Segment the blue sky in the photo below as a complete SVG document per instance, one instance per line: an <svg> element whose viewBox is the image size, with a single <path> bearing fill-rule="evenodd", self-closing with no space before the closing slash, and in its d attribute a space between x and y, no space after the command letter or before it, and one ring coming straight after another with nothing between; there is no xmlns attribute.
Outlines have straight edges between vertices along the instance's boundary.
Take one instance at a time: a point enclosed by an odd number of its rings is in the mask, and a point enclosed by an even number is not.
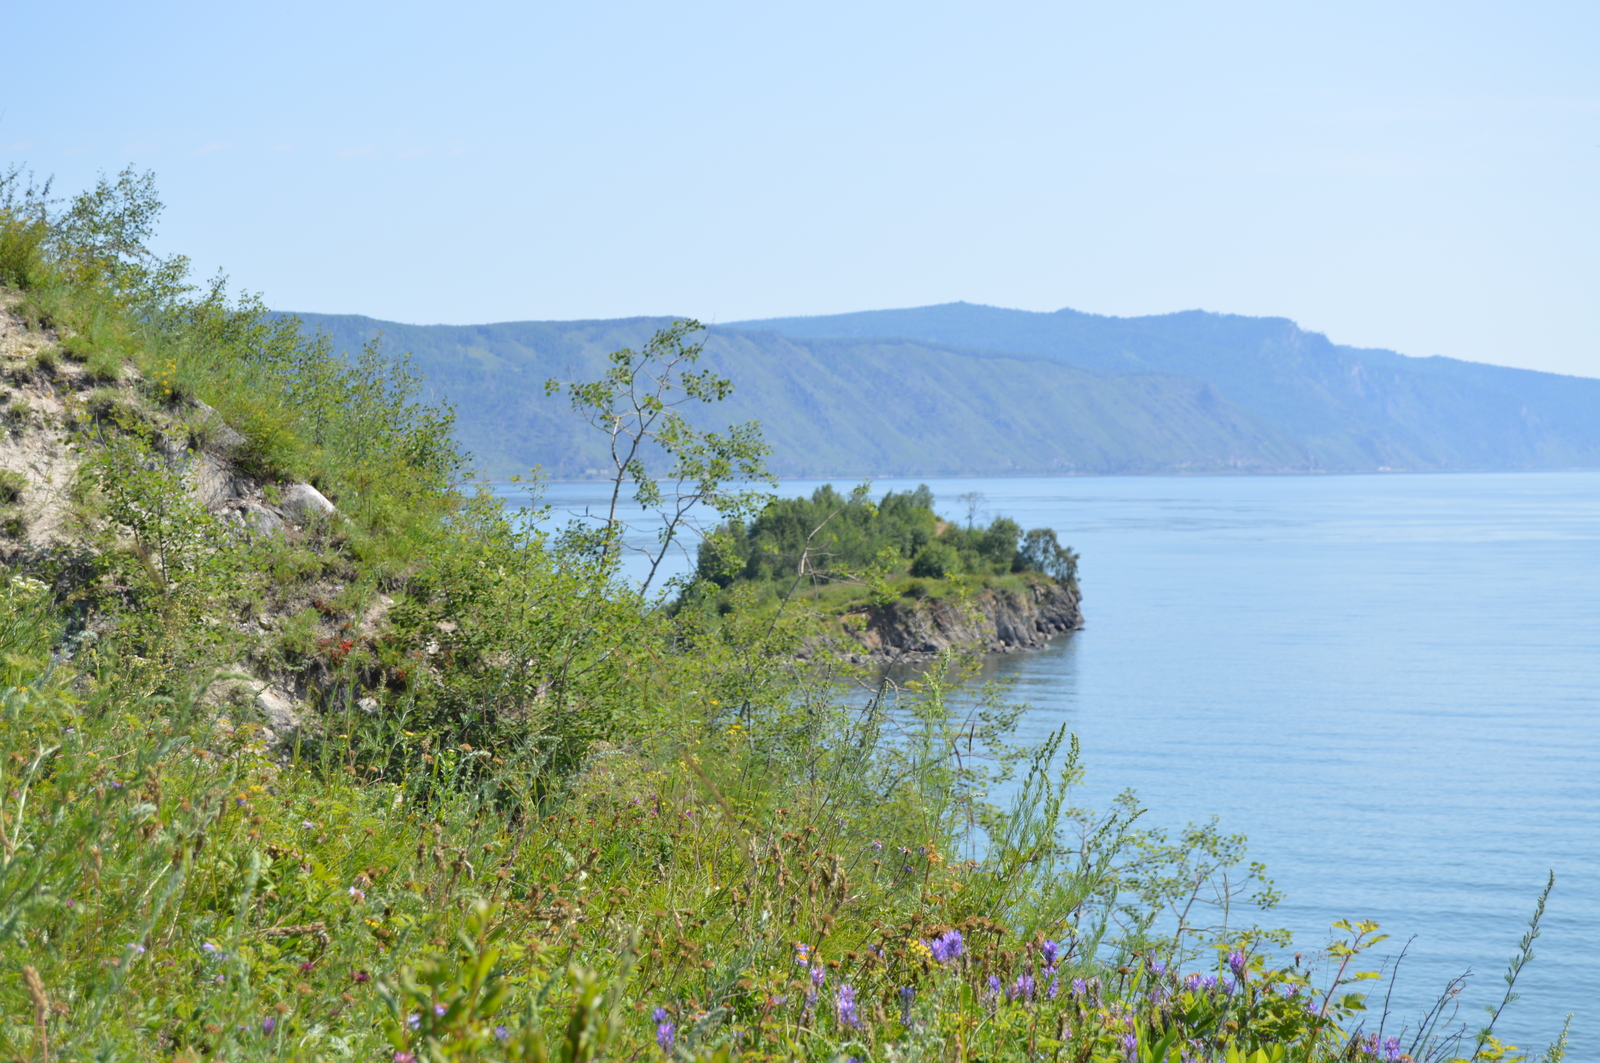
<svg viewBox="0 0 1600 1063"><path fill-rule="evenodd" d="M1588 4L735 4L65 3L9 9L0 90L0 163L23 162L69 191L127 163L155 170L168 204L161 242L286 309L357 313L421 323L684 314L712 321L966 301L1127 315L1194 309L1290 317L1339 341L1600 377L1600 5Z"/></svg>

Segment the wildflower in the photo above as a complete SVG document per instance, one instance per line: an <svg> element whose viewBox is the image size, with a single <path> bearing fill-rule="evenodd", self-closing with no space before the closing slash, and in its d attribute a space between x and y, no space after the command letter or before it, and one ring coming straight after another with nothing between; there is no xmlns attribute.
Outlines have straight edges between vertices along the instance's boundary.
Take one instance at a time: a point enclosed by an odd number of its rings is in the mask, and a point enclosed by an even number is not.
<svg viewBox="0 0 1600 1063"><path fill-rule="evenodd" d="M412 1053L401 1051L396 1051L393 1057L393 1063L416 1063L417 1057Z"/></svg>
<svg viewBox="0 0 1600 1063"><path fill-rule="evenodd" d="M795 953L795 964L803 966L809 966L810 960L810 946L803 943L795 943L794 947Z"/></svg>
<svg viewBox="0 0 1600 1063"><path fill-rule="evenodd" d="M880 852L883 848L883 843L879 840L874 839L870 844L870 848L875 852Z"/></svg>
<svg viewBox="0 0 1600 1063"><path fill-rule="evenodd" d="M1150 972L1153 976L1159 977L1165 973L1166 967L1162 962L1152 960L1149 966Z"/></svg>
<svg viewBox="0 0 1600 1063"><path fill-rule="evenodd" d="M497 1025L494 1029L494 1035L496 1039L502 1042L508 1040L509 1032L505 1026L501 1025Z"/></svg>
<svg viewBox="0 0 1600 1063"><path fill-rule="evenodd" d="M355 886L351 886L348 891L350 897L358 903L364 903L366 900L366 895L364 891Z"/></svg>
<svg viewBox="0 0 1600 1063"><path fill-rule="evenodd" d="M418 1014L411 1014L407 1019L407 1025L412 1031L419 1029L421 1024L421 1016Z"/></svg>
<svg viewBox="0 0 1600 1063"><path fill-rule="evenodd" d="M363 970L360 970L354 973L353 979L357 984L370 982L373 978L369 973Z"/></svg>
<svg viewBox="0 0 1600 1063"><path fill-rule="evenodd" d="M1242 952L1232 952L1228 959L1228 966L1239 980L1244 980L1248 962L1247 957Z"/></svg>
<svg viewBox="0 0 1600 1063"><path fill-rule="evenodd" d="M146 952L146 947L139 943L134 942L128 944L127 948L136 954L141 954Z"/></svg>
<svg viewBox="0 0 1600 1063"><path fill-rule="evenodd" d="M1052 940L1045 940L1040 947L1044 962L1047 968L1052 968L1056 965L1059 948L1059 944Z"/></svg>
<svg viewBox="0 0 1600 1063"><path fill-rule="evenodd" d="M861 1029L861 1021L856 1009L855 991L851 985L845 984L840 986L836 993L835 1002L838 1022L843 1026L853 1029Z"/></svg>
<svg viewBox="0 0 1600 1063"><path fill-rule="evenodd" d="M1231 980L1223 978L1219 980L1217 988L1226 996L1231 996L1235 988L1235 983Z"/></svg>
<svg viewBox="0 0 1600 1063"><path fill-rule="evenodd" d="M916 992L914 987L908 985L901 987L898 993L902 1007L901 1022L906 1025L910 1025L912 1008L915 1000Z"/></svg>
<svg viewBox="0 0 1600 1063"><path fill-rule="evenodd" d="M657 1007L652 1014L653 1019L657 1024L657 1043L664 1053L670 1053L675 1043L676 1026L670 1019L667 1009L663 1007Z"/></svg>
<svg viewBox="0 0 1600 1063"><path fill-rule="evenodd" d="M1131 1061L1137 1059L1138 1047L1138 1042L1137 1035L1133 1033L1127 1033L1121 1039L1121 1043L1127 1059Z"/></svg>
<svg viewBox="0 0 1600 1063"><path fill-rule="evenodd" d="M929 950L934 960L941 964L946 964L963 955L964 951L964 939L958 930L950 929L931 941L922 942Z"/></svg>
<svg viewBox="0 0 1600 1063"><path fill-rule="evenodd" d="M271 1035L274 1031L277 1025L276 1018L272 1016L267 1016L262 1021L261 1027L263 1035Z"/></svg>
<svg viewBox="0 0 1600 1063"><path fill-rule="evenodd" d="M303 829L314 829L317 825L313 822L308 820L303 820L301 824Z"/></svg>
<svg viewBox="0 0 1600 1063"><path fill-rule="evenodd" d="M442 1017L446 1014L447 1008L442 1004L436 1004L433 1009L436 1017Z"/></svg>
<svg viewBox="0 0 1600 1063"><path fill-rule="evenodd" d="M1087 995L1087 986L1085 980L1081 978L1074 978L1072 981L1072 989L1074 997L1083 997Z"/></svg>
<svg viewBox="0 0 1600 1063"><path fill-rule="evenodd" d="M813 985L819 988L824 985L826 977L826 972L824 968L820 966L813 966L810 970L810 974Z"/></svg>
<svg viewBox="0 0 1600 1063"><path fill-rule="evenodd" d="M1054 968L1047 970L1048 978L1046 985L1046 995L1048 999L1055 1000L1059 992L1059 986L1058 973Z"/></svg>
<svg viewBox="0 0 1600 1063"><path fill-rule="evenodd" d="M314 963L307 961L300 964L298 970L303 973L308 973L314 969Z"/></svg>
<svg viewBox="0 0 1600 1063"><path fill-rule="evenodd" d="M1025 1001L1031 1001L1034 995L1035 987L1034 979L1027 972L1019 975L1013 984L1006 991L1007 1002Z"/></svg>

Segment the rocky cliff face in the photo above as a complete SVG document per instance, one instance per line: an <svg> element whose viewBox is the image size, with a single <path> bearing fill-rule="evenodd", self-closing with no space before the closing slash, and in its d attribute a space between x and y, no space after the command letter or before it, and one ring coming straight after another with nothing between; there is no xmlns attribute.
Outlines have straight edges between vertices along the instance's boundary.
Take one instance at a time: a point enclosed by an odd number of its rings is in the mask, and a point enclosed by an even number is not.
<svg viewBox="0 0 1600 1063"><path fill-rule="evenodd" d="M1040 647L1056 635L1084 627L1079 588L1040 578L1029 583L1024 590L984 589L965 599L912 600L903 598L886 606L874 606L843 616L839 629L858 647L852 656L859 662L926 659L950 649L978 648L987 653L1005 653Z"/></svg>

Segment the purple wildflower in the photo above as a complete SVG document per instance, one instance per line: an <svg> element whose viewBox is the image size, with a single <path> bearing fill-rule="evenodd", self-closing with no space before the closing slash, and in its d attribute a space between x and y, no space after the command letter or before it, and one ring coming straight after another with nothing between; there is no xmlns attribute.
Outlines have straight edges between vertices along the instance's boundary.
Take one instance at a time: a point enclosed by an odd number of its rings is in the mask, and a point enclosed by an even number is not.
<svg viewBox="0 0 1600 1063"><path fill-rule="evenodd" d="M862 1024L856 1009L855 991L851 985L845 984L840 986L836 993L835 1002L838 1021L841 1025L853 1029L860 1029Z"/></svg>
<svg viewBox="0 0 1600 1063"><path fill-rule="evenodd" d="M1150 972L1153 976L1160 977L1166 972L1166 966L1162 962L1152 960L1149 966Z"/></svg>
<svg viewBox="0 0 1600 1063"><path fill-rule="evenodd" d="M1055 1000L1059 992L1059 983L1058 972L1052 968L1047 971L1047 979L1045 993L1048 999Z"/></svg>
<svg viewBox="0 0 1600 1063"><path fill-rule="evenodd" d="M441 1004L436 1004L433 1009L436 1017L443 1017L446 1013L447 1009L445 1005Z"/></svg>
<svg viewBox="0 0 1600 1063"><path fill-rule="evenodd" d="M275 1017L269 1016L262 1020L261 1028L263 1035L271 1035L274 1031L277 1025Z"/></svg>
<svg viewBox="0 0 1600 1063"><path fill-rule="evenodd" d="M1121 1038L1121 1042L1126 1058L1131 1061L1137 1059L1138 1043L1137 1035L1133 1033L1128 1033Z"/></svg>
<svg viewBox="0 0 1600 1063"><path fill-rule="evenodd" d="M504 1025L497 1025L494 1029L494 1035L496 1039L503 1042L509 1039L509 1031Z"/></svg>
<svg viewBox="0 0 1600 1063"><path fill-rule="evenodd" d="M1024 973L1019 975L1013 984L1006 991L1007 1002L1025 1001L1031 1001L1035 991L1035 983L1031 975Z"/></svg>
<svg viewBox="0 0 1600 1063"><path fill-rule="evenodd" d="M1083 997L1087 995L1087 986L1085 980L1081 978L1074 978L1072 981L1072 989L1074 997Z"/></svg>
<svg viewBox="0 0 1600 1063"><path fill-rule="evenodd" d="M414 1031L419 1029L421 1024L421 1016L417 1014L413 1014L407 1017L407 1024L410 1029Z"/></svg>
<svg viewBox="0 0 1600 1063"><path fill-rule="evenodd" d="M393 1057L393 1063L416 1063L417 1057L412 1053L401 1051L396 1051Z"/></svg>
<svg viewBox="0 0 1600 1063"><path fill-rule="evenodd" d="M1228 959L1228 966L1233 972L1236 978L1242 981L1245 977L1245 973L1248 963L1247 957L1242 952L1232 952Z"/></svg>
<svg viewBox="0 0 1600 1063"><path fill-rule="evenodd" d="M824 985L826 978L826 970L820 966L813 966L810 970L810 974L813 985L819 988Z"/></svg>
<svg viewBox="0 0 1600 1063"><path fill-rule="evenodd" d="M916 994L915 988L911 986L902 986L898 994L901 1000L902 1010L901 1022L909 1026L911 1019L911 1014Z"/></svg>
<svg viewBox="0 0 1600 1063"><path fill-rule="evenodd" d="M1201 975L1197 973L1192 973L1184 977L1183 983L1184 988L1192 992L1200 989L1203 981Z"/></svg>
<svg viewBox="0 0 1600 1063"><path fill-rule="evenodd" d="M873 840L870 844L870 848L875 852L880 852L883 848L883 843L879 840Z"/></svg>
<svg viewBox="0 0 1600 1063"><path fill-rule="evenodd" d="M667 1009L663 1007L657 1007L654 1011L652 1016L657 1025L657 1042L664 1053L670 1053L675 1043L676 1026L670 1019Z"/></svg>
<svg viewBox="0 0 1600 1063"><path fill-rule="evenodd" d="M1226 996L1231 996L1235 989L1235 983L1229 979L1224 978L1219 980L1217 988Z"/></svg>
<svg viewBox="0 0 1600 1063"><path fill-rule="evenodd" d="M958 930L950 929L932 940L922 942L930 951L934 960L942 965L960 957L964 954L964 939Z"/></svg>
<svg viewBox="0 0 1600 1063"><path fill-rule="evenodd" d="M1059 944L1052 940L1046 940L1040 946L1044 962L1047 967L1054 967L1056 963L1059 949Z"/></svg>

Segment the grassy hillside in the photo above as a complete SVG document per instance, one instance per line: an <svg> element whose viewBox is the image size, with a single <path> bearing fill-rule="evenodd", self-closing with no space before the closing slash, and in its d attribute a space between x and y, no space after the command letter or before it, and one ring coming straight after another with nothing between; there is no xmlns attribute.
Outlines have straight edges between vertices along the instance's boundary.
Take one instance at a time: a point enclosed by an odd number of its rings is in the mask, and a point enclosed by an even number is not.
<svg viewBox="0 0 1600 1063"><path fill-rule="evenodd" d="M1491 1038L1435 1022L1387 1044L1363 1017L1352 981L1377 966L1370 924L1338 927L1339 952L1280 966L1267 946L1283 936L1255 924L1277 896L1238 838L1205 821L1174 838L1142 827L1132 794L1100 813L1073 807L1079 749L1061 732L1034 749L1010 741L1022 709L993 688L958 712L955 659L900 687L796 650L810 623L800 602L782 623L732 597L711 626L623 585L604 534L545 535L460 483L448 412L420 400L407 367L373 357L348 363L253 303L186 286L183 261L155 259L144 247L159 206L148 178L125 172L56 209L0 176L0 900L0 1054L9 1059L508 1061L673 1060L1072 1060L1080 1063L1505 1058Z"/></svg>

